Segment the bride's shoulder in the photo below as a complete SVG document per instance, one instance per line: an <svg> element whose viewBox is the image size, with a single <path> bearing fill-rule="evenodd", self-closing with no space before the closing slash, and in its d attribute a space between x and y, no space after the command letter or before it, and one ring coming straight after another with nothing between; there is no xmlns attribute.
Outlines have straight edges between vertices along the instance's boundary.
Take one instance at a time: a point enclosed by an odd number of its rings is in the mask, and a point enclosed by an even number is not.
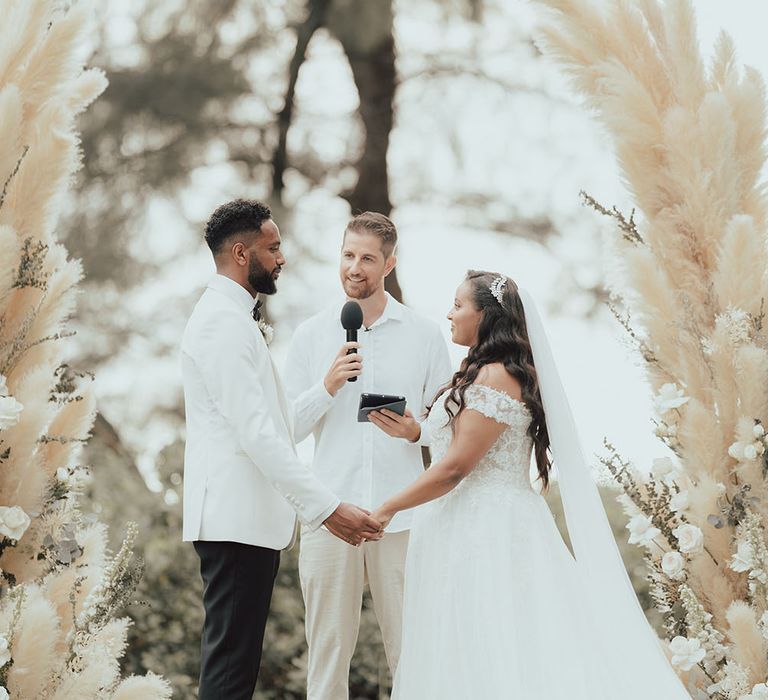
<svg viewBox="0 0 768 700"><path fill-rule="evenodd" d="M481 386L486 386L499 392L506 394L511 398L519 402L522 397L521 387L519 381L509 373L501 362L485 364L480 370L474 384Z"/></svg>

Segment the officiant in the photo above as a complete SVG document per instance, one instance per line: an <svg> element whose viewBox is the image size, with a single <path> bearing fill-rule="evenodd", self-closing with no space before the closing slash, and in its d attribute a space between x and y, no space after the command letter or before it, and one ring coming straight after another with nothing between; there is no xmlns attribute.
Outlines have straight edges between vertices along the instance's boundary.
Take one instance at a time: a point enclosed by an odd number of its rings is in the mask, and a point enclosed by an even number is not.
<svg viewBox="0 0 768 700"><path fill-rule="evenodd" d="M345 297L300 325L294 334L288 356L285 374L288 396L294 401L296 441L313 434L315 439L313 469L318 478L343 500L371 509L410 483L423 469L420 447L430 443L426 428L415 416L421 417L439 389L451 379L451 368L446 344L438 325L403 305L386 292L384 282L396 265L397 231L392 221L380 213L366 212L352 218L343 235L339 273ZM306 633L309 649L307 700L348 700L348 674L358 635L364 585L368 583L390 670L393 676L399 659L404 570L411 513L406 511L393 518L382 540L355 547L335 538L323 528L302 531L299 562L300 581L306 609ZM381 411L368 422L356 422L361 392L404 396L408 407L404 416ZM356 300L363 310L363 324L357 343L345 343L339 317L344 302Z"/></svg>

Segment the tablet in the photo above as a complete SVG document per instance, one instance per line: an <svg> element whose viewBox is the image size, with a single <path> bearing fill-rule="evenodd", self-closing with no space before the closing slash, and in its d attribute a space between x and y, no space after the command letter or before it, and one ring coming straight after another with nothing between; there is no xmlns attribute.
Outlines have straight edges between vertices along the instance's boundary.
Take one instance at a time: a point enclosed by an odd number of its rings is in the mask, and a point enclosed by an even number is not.
<svg viewBox="0 0 768 700"><path fill-rule="evenodd" d="M378 410L385 408L403 416L405 412L406 399L402 396L368 393L363 393L360 397L357 419L358 422L369 422L368 414L373 410Z"/></svg>

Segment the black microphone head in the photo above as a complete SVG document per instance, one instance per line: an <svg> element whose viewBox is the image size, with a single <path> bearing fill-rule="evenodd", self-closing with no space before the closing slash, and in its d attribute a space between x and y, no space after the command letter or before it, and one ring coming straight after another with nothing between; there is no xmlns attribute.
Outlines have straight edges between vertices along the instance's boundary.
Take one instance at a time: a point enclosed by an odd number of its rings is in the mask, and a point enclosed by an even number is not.
<svg viewBox="0 0 768 700"><path fill-rule="evenodd" d="M355 301L348 301L343 307L341 311L341 325L346 330L357 330L363 325L363 312L361 306Z"/></svg>

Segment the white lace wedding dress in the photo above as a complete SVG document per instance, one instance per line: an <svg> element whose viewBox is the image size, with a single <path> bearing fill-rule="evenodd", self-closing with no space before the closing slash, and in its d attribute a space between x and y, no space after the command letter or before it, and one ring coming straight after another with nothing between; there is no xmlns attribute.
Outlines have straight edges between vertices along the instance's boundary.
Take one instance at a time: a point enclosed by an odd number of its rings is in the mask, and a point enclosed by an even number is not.
<svg viewBox="0 0 768 700"><path fill-rule="evenodd" d="M526 432L531 418L524 404L485 385L472 385L465 393L466 406L508 426L475 469L450 493L418 508L411 530L406 568L402 650L392 696L393 700L615 700L632 697L631 678L620 677L602 660L602 644L620 644L620 630L610 639L590 627L590 615L584 610L582 585L575 563L560 534L545 500L531 488L529 471L532 443ZM436 403L428 419L432 435L432 458L435 463L445 454L452 438L443 401Z"/></svg>

